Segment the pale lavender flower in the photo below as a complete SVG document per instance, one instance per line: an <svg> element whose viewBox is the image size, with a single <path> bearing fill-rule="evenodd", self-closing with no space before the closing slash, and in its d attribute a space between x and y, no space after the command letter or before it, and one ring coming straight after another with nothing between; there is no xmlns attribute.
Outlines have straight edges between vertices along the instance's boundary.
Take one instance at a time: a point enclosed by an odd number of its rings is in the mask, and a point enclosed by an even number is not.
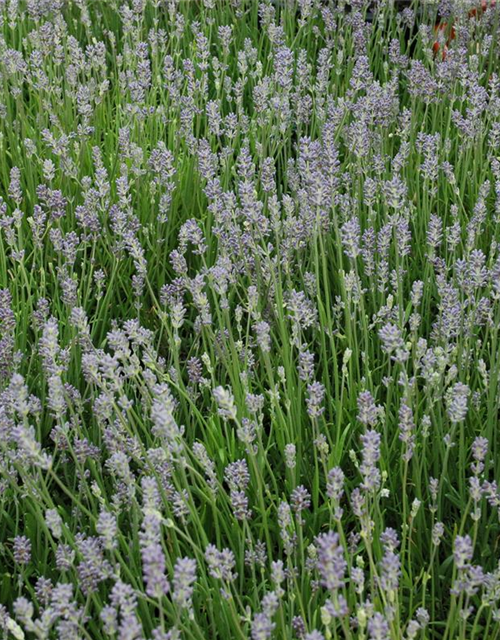
<svg viewBox="0 0 500 640"><path fill-rule="evenodd" d="M453 552L454 560L456 568L460 571L468 568L472 559L473 553L472 540L469 535L461 536L457 535L454 541Z"/></svg>
<svg viewBox="0 0 500 640"><path fill-rule="evenodd" d="M16 563L21 565L25 565L29 563L31 559L31 543L29 539L25 536L16 536L13 541L13 553L14 559Z"/></svg>
<svg viewBox="0 0 500 640"><path fill-rule="evenodd" d="M360 423L366 426L375 426L379 418L379 407L376 405L372 395L369 391L364 391L359 394L357 402L358 410L357 418Z"/></svg>
<svg viewBox="0 0 500 640"><path fill-rule="evenodd" d="M408 188L405 182L403 182L398 174L395 174L391 180L384 181L382 189L387 205L397 211L404 205L407 194Z"/></svg>
<svg viewBox="0 0 500 640"><path fill-rule="evenodd" d="M101 509L96 525L96 532L100 535L104 548L108 550L111 550L117 547L118 542L117 537L118 531L118 527L115 515L105 509Z"/></svg>
<svg viewBox="0 0 500 640"><path fill-rule="evenodd" d="M242 459L227 465L224 471L224 477L231 490L246 490L250 481L250 476L246 460Z"/></svg>
<svg viewBox="0 0 500 640"><path fill-rule="evenodd" d="M274 58L274 78L277 85L286 91L291 90L293 82L293 72L294 58L293 53L288 47L280 47L276 52Z"/></svg>
<svg viewBox="0 0 500 640"><path fill-rule="evenodd" d="M199 384L202 380L202 363L200 359L196 357L191 357L187 362L187 371L190 383L195 384Z"/></svg>
<svg viewBox="0 0 500 640"><path fill-rule="evenodd" d="M481 514L481 510L479 506L479 503L483 495L483 491L479 477L478 478L476 475L469 477L469 494L474 504L474 510L471 515L472 519L476 521L480 519Z"/></svg>
<svg viewBox="0 0 500 640"><path fill-rule="evenodd" d="M222 45L224 51L227 56L229 51L233 37L233 33L234 25L222 25L218 27L218 35Z"/></svg>
<svg viewBox="0 0 500 640"><path fill-rule="evenodd" d="M344 251L347 256L353 260L355 260L360 253L361 230L359 221L357 217L353 217L343 224L340 230L342 244L344 247Z"/></svg>
<svg viewBox="0 0 500 640"><path fill-rule="evenodd" d="M262 610L267 616L271 618L275 614L279 607L280 602L277 593L274 591L268 591L263 597L261 603Z"/></svg>
<svg viewBox="0 0 500 640"><path fill-rule="evenodd" d="M14 331L16 323L15 315L12 309L12 296L8 289L0 289L0 375L3 379L7 379L10 372L14 364L15 355L14 350L15 343L14 338Z"/></svg>
<svg viewBox="0 0 500 640"><path fill-rule="evenodd" d="M26 627L30 627L34 626L32 619L34 615L34 605L26 598L20 595L14 602L13 607L16 618ZM24 638L24 633L20 637Z"/></svg>
<svg viewBox="0 0 500 640"><path fill-rule="evenodd" d="M398 589L399 583L399 578L401 574L401 565L399 557L394 551L389 548L387 548L381 561L380 562L380 583L382 588L388 593L394 592Z"/></svg>
<svg viewBox="0 0 500 640"><path fill-rule="evenodd" d="M365 575L363 569L360 567L352 567L351 571L350 576L352 582L355 586L355 590L358 595L362 595L364 590L365 582Z"/></svg>
<svg viewBox="0 0 500 640"><path fill-rule="evenodd" d="M314 374L314 360L315 358L314 353L308 350L302 349L299 353L298 373L301 380L305 382L309 382L313 378Z"/></svg>
<svg viewBox="0 0 500 640"><path fill-rule="evenodd" d="M344 617L348 615L349 611L346 599L342 594L338 594L335 599L329 598L325 603L324 608L332 619L339 619Z"/></svg>
<svg viewBox="0 0 500 640"><path fill-rule="evenodd" d="M397 250L401 256L406 256L410 254L411 248L411 233L409 219L401 217L398 221L395 227L395 231L397 243Z"/></svg>
<svg viewBox="0 0 500 640"><path fill-rule="evenodd" d="M233 571L236 563L234 555L230 549L225 548L220 552L214 545L210 544L206 547L205 554L205 559L207 563L209 572L212 577L228 582L236 580L237 574Z"/></svg>
<svg viewBox="0 0 500 640"><path fill-rule="evenodd" d="M360 466L360 471L363 476L363 481L362 488L369 492L377 490L380 485L380 472L376 465L381 456L380 447L381 437L379 433L373 430L369 430L360 437L363 446L362 453L362 462Z"/></svg>
<svg viewBox="0 0 500 640"><path fill-rule="evenodd" d="M134 614L135 610L136 610L138 597L136 592L132 586L118 579L113 586L110 596L110 601L115 609L120 611L122 618L126 618Z"/></svg>
<svg viewBox="0 0 500 640"><path fill-rule="evenodd" d="M156 543L145 545L142 551L143 574L146 587L146 593L153 598L160 598L169 591L169 587L168 582L165 576L165 559L161 545Z"/></svg>
<svg viewBox="0 0 500 640"><path fill-rule="evenodd" d="M429 480L429 491L431 498L431 511L434 512L437 510L437 502L439 487L439 480L435 478L431 477Z"/></svg>
<svg viewBox="0 0 500 640"><path fill-rule="evenodd" d="M327 486L326 490L327 496L333 500L338 503L341 499L344 493L344 489L345 475L340 467L334 467L328 472L327 481Z"/></svg>
<svg viewBox="0 0 500 640"><path fill-rule="evenodd" d="M170 587L165 575L166 569L166 562L165 557L161 543L161 521L159 515L153 511L147 511L142 523L142 529L139 536L140 540L144 582L146 586L146 593L153 598L160 599L168 592Z"/></svg>
<svg viewBox="0 0 500 640"><path fill-rule="evenodd" d="M308 396L306 399L307 411L311 418L317 418L322 415L325 409L322 405L324 400L325 392L325 388L323 384L319 382L315 382L307 386Z"/></svg>
<svg viewBox="0 0 500 640"><path fill-rule="evenodd" d="M199 443L193 443L193 454L204 470L208 484L214 496L218 493L218 481L214 462L210 458L203 444Z"/></svg>
<svg viewBox="0 0 500 640"><path fill-rule="evenodd" d="M416 612L416 617L422 628L424 628L428 625L430 621L430 617L428 612L425 608L421 607L419 607Z"/></svg>
<svg viewBox="0 0 500 640"><path fill-rule="evenodd" d="M73 628L68 630L74 633L79 622L83 616L83 609L79 609L76 602L73 598L74 592L74 586L70 583L57 583L52 590L51 601L51 607L55 615L61 618L67 622L73 624Z"/></svg>
<svg viewBox="0 0 500 640"><path fill-rule="evenodd" d="M387 323L379 330L379 336L382 342L382 348L385 353L390 354L396 353L392 357L398 362L404 362L408 359L409 353L406 349L401 330L395 324Z"/></svg>
<svg viewBox="0 0 500 640"><path fill-rule="evenodd" d="M419 305L422 298L423 293L424 289L424 283L419 280L415 280L412 285L411 297L412 305L415 307Z"/></svg>
<svg viewBox="0 0 500 640"><path fill-rule="evenodd" d="M370 177L366 177L363 187L363 193L364 199L363 199L365 206L371 208L375 203L378 189L378 185L377 181ZM365 245L370 244L365 237L368 230L363 233L363 240ZM373 232L373 229L370 230Z"/></svg>
<svg viewBox="0 0 500 640"><path fill-rule="evenodd" d="M354 514L359 518L363 518L366 513L366 497L364 492L357 486L352 492L350 498L351 506Z"/></svg>
<svg viewBox="0 0 500 640"><path fill-rule="evenodd" d="M298 291L293 289L286 295L286 307L289 312L289 317L293 324L295 331L304 330L316 324L317 320L317 310L312 301L308 299L303 291Z"/></svg>
<svg viewBox="0 0 500 640"><path fill-rule="evenodd" d="M263 411L265 398L262 394L254 394L248 393L246 396L246 405L249 412L253 414L257 414Z"/></svg>
<svg viewBox="0 0 500 640"><path fill-rule="evenodd" d="M257 439L258 426L256 422L247 418L242 418L240 425L237 427L236 431L238 439L245 445L245 450L248 455L253 455L257 452L258 448L254 441Z"/></svg>
<svg viewBox="0 0 500 640"><path fill-rule="evenodd" d="M75 552L69 545L60 543L57 547L56 552L56 565L59 571L63 572L68 571L72 568L75 558Z"/></svg>
<svg viewBox="0 0 500 640"><path fill-rule="evenodd" d="M460 382L456 382L449 391L447 397L447 411L450 421L455 424L464 420L467 414L468 409L467 404L468 398L470 394L470 390L468 386Z"/></svg>
<svg viewBox="0 0 500 640"><path fill-rule="evenodd" d="M237 420L237 412L232 393L227 389L221 386L217 386L213 391L213 395L218 407L218 413L224 420Z"/></svg>
<svg viewBox="0 0 500 640"><path fill-rule="evenodd" d="M268 323L264 321L260 321L254 325L254 330L256 334L256 340L257 344L264 353L269 353L271 349L271 344L270 327Z"/></svg>
<svg viewBox="0 0 500 640"><path fill-rule="evenodd" d="M233 489L230 492L230 499L232 511L237 520L246 520L252 517L252 512L249 508L249 502L248 498L243 491Z"/></svg>
<svg viewBox="0 0 500 640"><path fill-rule="evenodd" d="M281 501L278 507L278 514L277 518L280 531L280 536L283 543L286 555L291 555L294 549L296 540L296 535L292 531L293 523L290 506L286 501Z"/></svg>
<svg viewBox="0 0 500 640"><path fill-rule="evenodd" d="M196 220L190 219L183 224L179 233L179 251L184 254L189 243L194 246L193 253L196 254L202 254L206 252L207 248L203 234Z"/></svg>
<svg viewBox="0 0 500 640"><path fill-rule="evenodd" d="M295 633L296 637L302 640L304 639L306 631L306 626L303 618L299 616L295 616L292 621L292 628Z"/></svg>
<svg viewBox="0 0 500 640"><path fill-rule="evenodd" d="M317 630L313 630L313 631L309 633L305 633L304 640L324 640L324 635L320 632Z"/></svg>
<svg viewBox="0 0 500 640"><path fill-rule="evenodd" d="M56 509L48 509L45 513L45 522L52 534L56 539L60 538L62 535L62 519Z"/></svg>
<svg viewBox="0 0 500 640"><path fill-rule="evenodd" d="M284 453L285 457L285 461L286 467L290 469L294 469L296 465L296 448L294 444L289 443L285 447Z"/></svg>
<svg viewBox="0 0 500 640"><path fill-rule="evenodd" d="M291 499L292 508L295 512L299 523L303 523L303 520L301 516L301 512L308 509L311 503L311 496L309 492L305 487L301 485L295 488L292 492L290 501Z"/></svg>
<svg viewBox="0 0 500 640"><path fill-rule="evenodd" d="M413 418L413 413L410 407L409 408L404 402L399 409L399 427L400 431L399 436L400 441L405 445L405 450L403 453L402 457L404 461L409 462L413 456L415 443L415 426Z"/></svg>
<svg viewBox="0 0 500 640"><path fill-rule="evenodd" d="M262 540L258 540L253 548L251 546L245 550L245 564L248 566L256 566L262 569L266 566L268 556L267 551L266 545Z"/></svg>
<svg viewBox="0 0 500 640"><path fill-rule="evenodd" d="M443 523L439 522L436 522L433 528L432 533L432 541L435 546L439 545L444 534L444 527Z"/></svg>
<svg viewBox="0 0 500 640"><path fill-rule="evenodd" d="M14 201L17 207L20 207L23 199L23 195L21 183L21 172L19 168L14 166L10 171L10 181L8 189L8 194L10 198Z"/></svg>
<svg viewBox="0 0 500 640"><path fill-rule="evenodd" d="M154 397L151 409L151 418L153 422L152 433L161 440L168 450L175 454L179 453L183 447L182 437L183 433L183 428L178 425L175 419L174 414L176 403L167 384L166 383L155 385L153 392Z"/></svg>
<svg viewBox="0 0 500 640"><path fill-rule="evenodd" d="M389 625L385 617L379 612L375 612L368 622L369 640L390 640L390 634Z"/></svg>
<svg viewBox="0 0 500 640"><path fill-rule="evenodd" d="M268 640L271 636L276 625L272 621L268 615L263 612L256 614L253 619L251 625L251 636L252 640Z"/></svg>
<svg viewBox="0 0 500 640"><path fill-rule="evenodd" d="M484 462L486 458L488 451L489 443L487 438L481 436L477 436L474 440L471 447L472 451L472 455L475 462L471 466L472 470L475 475L481 474L484 469Z"/></svg>
<svg viewBox="0 0 500 640"><path fill-rule="evenodd" d="M105 634L112 635L116 635L118 631L118 615L116 609L112 606L106 605L100 610L99 617L103 624L103 630Z"/></svg>
<svg viewBox="0 0 500 640"><path fill-rule="evenodd" d="M380 536L380 541L384 547L384 548L388 550L393 551L399 546L399 541L397 533L393 528L387 527Z"/></svg>
<svg viewBox="0 0 500 640"><path fill-rule="evenodd" d="M81 534L77 534L76 539L77 545L81 560L77 567L77 571L80 585L83 593L87 594L97 589L100 582L105 580L111 576L111 565L104 557L102 544L99 538L93 537L85 537Z"/></svg>
<svg viewBox="0 0 500 640"><path fill-rule="evenodd" d="M427 69L421 60L412 60L407 75L409 83L408 89L411 96L422 99L425 104L430 104L439 101L441 92L439 84Z"/></svg>
<svg viewBox="0 0 500 640"><path fill-rule="evenodd" d="M286 575L284 566L283 561L279 560L271 563L271 579L275 588L277 596L282 597L285 593L281 586L285 579L286 579Z"/></svg>
<svg viewBox="0 0 500 640"><path fill-rule="evenodd" d="M182 609L192 609L192 597L196 580L196 571L197 565L195 559L187 558L177 558L174 568L173 591L173 601Z"/></svg>
<svg viewBox="0 0 500 640"><path fill-rule="evenodd" d="M345 573L347 566L347 562L344 555L344 550L341 544L338 534L330 531L316 537L315 541L318 555L318 570L320 574L322 586L330 590L337 590L343 587L345 578Z"/></svg>

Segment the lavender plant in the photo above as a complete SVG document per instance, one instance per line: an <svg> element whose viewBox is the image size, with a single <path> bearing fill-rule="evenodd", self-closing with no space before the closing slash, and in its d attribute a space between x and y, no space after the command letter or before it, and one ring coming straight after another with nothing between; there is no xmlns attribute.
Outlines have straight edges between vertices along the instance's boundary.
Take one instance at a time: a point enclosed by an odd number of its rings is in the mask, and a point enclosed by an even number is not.
<svg viewBox="0 0 500 640"><path fill-rule="evenodd" d="M500 6L492 0L369 1L365 0L0 0L0 638L162 640L229 638L244 640L475 640L500 638L500 435Z"/></svg>

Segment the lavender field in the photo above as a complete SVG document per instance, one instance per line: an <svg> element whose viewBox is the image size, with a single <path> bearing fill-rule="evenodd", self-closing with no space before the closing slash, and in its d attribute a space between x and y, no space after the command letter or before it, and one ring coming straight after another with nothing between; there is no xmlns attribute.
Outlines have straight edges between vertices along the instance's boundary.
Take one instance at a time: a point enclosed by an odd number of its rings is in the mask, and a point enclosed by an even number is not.
<svg viewBox="0 0 500 640"><path fill-rule="evenodd" d="M0 638L7 640L500 640L500 159L500 2L489 0L0 0Z"/></svg>

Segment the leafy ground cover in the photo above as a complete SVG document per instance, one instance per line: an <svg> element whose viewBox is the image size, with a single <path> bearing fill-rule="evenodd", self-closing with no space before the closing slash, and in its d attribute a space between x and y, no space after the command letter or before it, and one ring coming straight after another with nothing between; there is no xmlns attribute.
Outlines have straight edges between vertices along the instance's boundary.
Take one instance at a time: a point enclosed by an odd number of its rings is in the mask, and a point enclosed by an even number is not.
<svg viewBox="0 0 500 640"><path fill-rule="evenodd" d="M5 638L155 640L227 638L242 640L480 640L500 637L499 511L500 507L499 360L500 292L500 7L491 1L446 0L408 3L405 9L390 2L207 0L4 0L0 1L0 632Z"/></svg>

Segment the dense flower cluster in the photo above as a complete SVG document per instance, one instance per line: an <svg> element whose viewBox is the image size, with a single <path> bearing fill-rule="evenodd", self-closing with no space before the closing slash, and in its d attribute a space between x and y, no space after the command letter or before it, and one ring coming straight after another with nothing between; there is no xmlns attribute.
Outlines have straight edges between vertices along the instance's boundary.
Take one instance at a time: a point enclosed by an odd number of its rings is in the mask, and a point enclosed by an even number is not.
<svg viewBox="0 0 500 640"><path fill-rule="evenodd" d="M500 3L488 0L106 0L0 0L0 637L21 640L200 640L211 638L313 640L480 640L500 635L500 432Z"/></svg>

